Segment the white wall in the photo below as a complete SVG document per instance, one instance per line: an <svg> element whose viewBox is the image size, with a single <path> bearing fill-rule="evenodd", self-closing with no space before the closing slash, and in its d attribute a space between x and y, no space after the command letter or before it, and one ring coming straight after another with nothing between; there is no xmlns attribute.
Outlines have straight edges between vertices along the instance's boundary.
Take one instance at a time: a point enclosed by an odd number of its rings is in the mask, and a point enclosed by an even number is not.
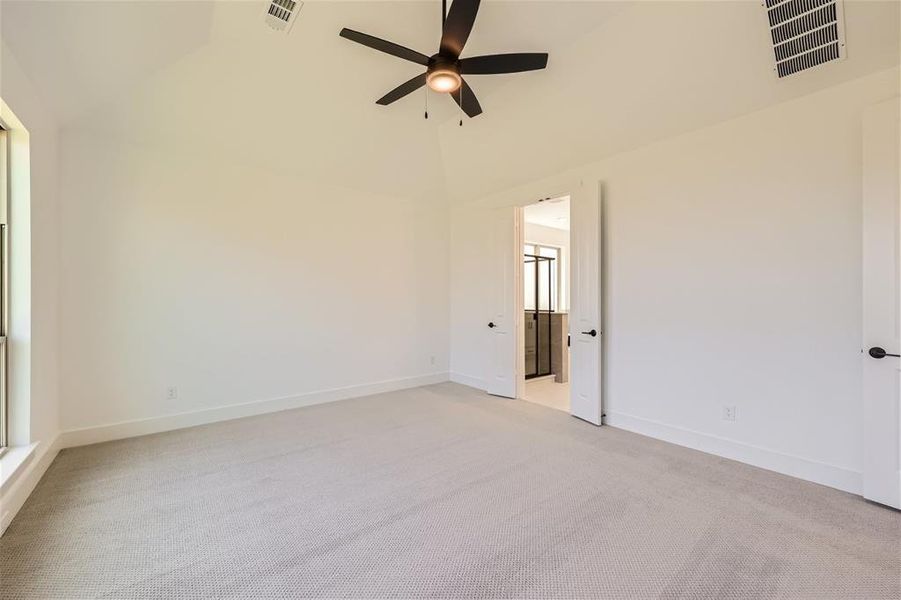
<svg viewBox="0 0 901 600"><path fill-rule="evenodd" d="M566 247L569 243L569 232L563 230L536 224L538 223L523 223L523 233L526 243L546 244L552 246Z"/></svg>
<svg viewBox="0 0 901 600"><path fill-rule="evenodd" d="M58 286L57 123L7 47L0 45L0 96L19 122L11 134L13 189L10 214L11 280L9 345L10 353L10 444L17 447L15 452L7 453L0 464L0 531L4 530L54 456L59 428L58 369ZM3 117L12 121L12 116L8 114Z"/></svg>
<svg viewBox="0 0 901 600"><path fill-rule="evenodd" d="M549 227L533 223L524 222L524 240L528 243L536 243L549 245L564 248L568 248L569 244L569 231Z"/></svg>
<svg viewBox="0 0 901 600"><path fill-rule="evenodd" d="M861 359L861 114L864 108L898 93L899 73L891 70L476 201L452 211L452 247L466 250L451 256L451 372L456 379L477 384L485 379L489 345L484 343L490 253L484 215L488 207L528 203L534 197L564 194L597 194L602 181L604 201L605 409L609 423L845 489L859 491L862 466ZM736 422L721 419L724 404L737 407Z"/></svg>
<svg viewBox="0 0 901 600"><path fill-rule="evenodd" d="M67 434L67 443L82 443L365 393L446 379L448 360L448 233L446 204L442 195L413 199L386 197L270 171L221 155L190 153L173 140L171 147L138 145L79 129L65 129L61 141L62 229L61 344L65 358L61 367L64 430L88 430ZM167 400L166 387L178 386L179 398Z"/></svg>

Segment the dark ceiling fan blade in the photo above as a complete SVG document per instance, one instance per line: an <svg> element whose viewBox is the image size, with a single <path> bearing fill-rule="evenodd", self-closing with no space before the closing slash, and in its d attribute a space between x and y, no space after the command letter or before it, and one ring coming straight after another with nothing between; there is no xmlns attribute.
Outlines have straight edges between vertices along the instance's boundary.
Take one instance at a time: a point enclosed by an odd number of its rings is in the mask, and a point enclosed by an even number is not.
<svg viewBox="0 0 901 600"><path fill-rule="evenodd" d="M455 91L450 93L456 102L470 118L474 117L482 113L482 109L473 91L464 79L460 88ZM462 104L461 101L461 93L462 95Z"/></svg>
<svg viewBox="0 0 901 600"><path fill-rule="evenodd" d="M510 53L472 57L459 60L462 74L500 74L530 71L543 69L547 66L548 54L544 53Z"/></svg>
<svg viewBox="0 0 901 600"><path fill-rule="evenodd" d="M449 10L444 24L443 33L440 45L440 54L455 59L459 57L472 30L480 4L480 0L454 0Z"/></svg>
<svg viewBox="0 0 901 600"><path fill-rule="evenodd" d="M427 73L424 73L413 78L397 87L375 102L379 105L388 105L413 92L426 84Z"/></svg>
<svg viewBox="0 0 901 600"><path fill-rule="evenodd" d="M343 28L339 35L345 38L374 49L427 67L429 63L429 57L418 52L391 42L366 34L352 30L347 28Z"/></svg>

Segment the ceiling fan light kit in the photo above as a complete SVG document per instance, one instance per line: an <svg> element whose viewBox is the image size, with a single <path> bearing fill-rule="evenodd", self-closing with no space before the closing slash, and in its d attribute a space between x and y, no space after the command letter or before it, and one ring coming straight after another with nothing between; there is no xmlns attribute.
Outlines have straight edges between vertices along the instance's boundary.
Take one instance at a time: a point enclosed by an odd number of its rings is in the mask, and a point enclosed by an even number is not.
<svg viewBox="0 0 901 600"><path fill-rule="evenodd" d="M448 93L456 91L462 85L462 78L456 71L446 68L442 68L427 72L426 80L428 87L437 92L442 93Z"/></svg>
<svg viewBox="0 0 901 600"><path fill-rule="evenodd" d="M544 53L518 53L459 58L464 46L472 30L481 0L454 0L446 16L442 7L443 30L439 50L436 54L429 56L385 40L346 28L341 30L340 36L363 45L426 67L426 72L413 78L397 87L375 102L381 105L388 105L426 85L438 93L449 93L467 116L474 117L482 113L482 109L474 93L462 75L478 75L501 74L540 70L546 67L548 55Z"/></svg>

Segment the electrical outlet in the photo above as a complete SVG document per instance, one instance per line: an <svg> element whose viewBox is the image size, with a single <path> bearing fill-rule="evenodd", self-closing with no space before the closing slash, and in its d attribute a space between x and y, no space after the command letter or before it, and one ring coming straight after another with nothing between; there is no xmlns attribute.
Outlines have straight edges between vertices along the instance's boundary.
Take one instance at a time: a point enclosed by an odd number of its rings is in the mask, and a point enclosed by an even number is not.
<svg viewBox="0 0 901 600"><path fill-rule="evenodd" d="M174 400L178 398L178 388L174 386L170 386L166 388L166 400Z"/></svg>
<svg viewBox="0 0 901 600"><path fill-rule="evenodd" d="M723 406L723 412L722 416L723 420L730 421L736 421L736 406Z"/></svg>

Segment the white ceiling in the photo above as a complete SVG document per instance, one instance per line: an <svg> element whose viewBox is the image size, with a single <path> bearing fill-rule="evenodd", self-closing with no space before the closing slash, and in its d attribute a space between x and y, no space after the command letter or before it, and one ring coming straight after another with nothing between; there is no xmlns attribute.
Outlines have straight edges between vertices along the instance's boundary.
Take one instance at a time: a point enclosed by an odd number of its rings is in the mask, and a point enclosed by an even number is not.
<svg viewBox="0 0 901 600"><path fill-rule="evenodd" d="M121 2L89 1L47 2L4 0L0 3L0 38L14 53L25 71L43 93L45 103L54 110L60 122L65 122L145 80L159 70L208 43L215 4L211 2L178 1L174 2Z"/></svg>
<svg viewBox="0 0 901 600"><path fill-rule="evenodd" d="M210 2L116 1L0 2L0 36L67 129L78 129L191 152L215 152L272 169L390 195L418 198L471 198L540 177L897 65L899 60L899 2L846 1L848 60L780 81L772 75L765 20L757 0L695 2L485 1L465 54L548 50L550 57L547 71L503 76L473 76L471 80L485 113L457 127L458 111L449 97L430 95L428 122L422 118L426 93L415 93L389 107L376 106L373 100L417 73L417 66L354 44L336 35L345 25L431 54L439 37L439 2L307 2L289 36L271 31L262 21L263 0Z"/></svg>
<svg viewBox="0 0 901 600"><path fill-rule="evenodd" d="M568 196L566 197L551 199L526 206L523 211L524 221L528 223L568 231L570 228L570 200Z"/></svg>

